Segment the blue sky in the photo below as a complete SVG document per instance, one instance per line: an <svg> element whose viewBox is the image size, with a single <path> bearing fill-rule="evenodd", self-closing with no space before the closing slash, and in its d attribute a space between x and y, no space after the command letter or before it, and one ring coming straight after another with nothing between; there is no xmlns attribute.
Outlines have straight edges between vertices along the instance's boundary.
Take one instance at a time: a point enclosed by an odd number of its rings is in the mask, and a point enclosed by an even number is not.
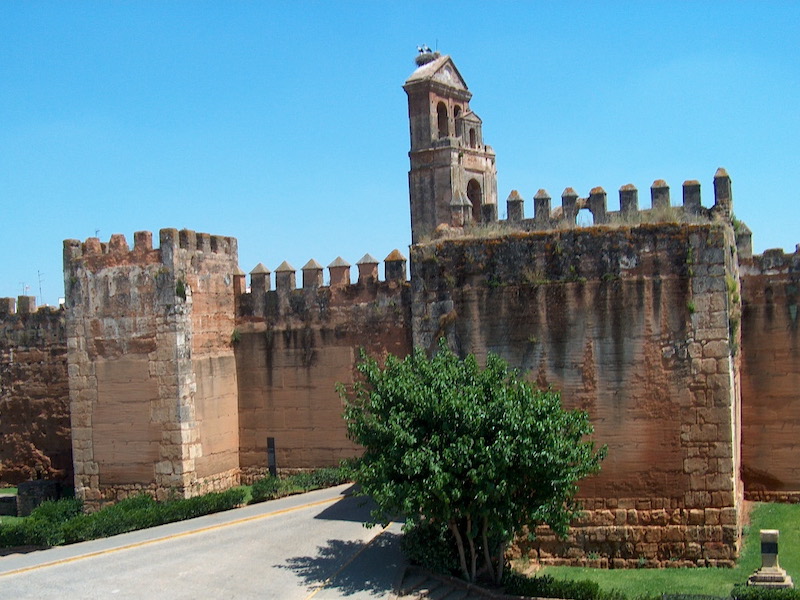
<svg viewBox="0 0 800 600"><path fill-rule="evenodd" d="M704 206L713 203L713 174L722 165L732 176L735 213L753 229L755 251L779 246L790 252L800 240L800 103L800 2L110 2L6 2L0 3L0 208L2 216L0 296L34 295L53 305L62 294L61 240L124 233L131 243L133 231L176 227L238 237L241 269L248 272L260 261L273 271L284 259L300 269L311 257L326 265L339 255L354 264L367 251L382 260L394 247L406 253L410 238L407 179L409 146L406 99L401 85L414 69L416 46L424 43L452 56L474 95L470 106L483 118L484 140L496 150L501 217L509 191L519 189L531 216L533 194L545 187L555 199L569 185L582 195L598 184L609 192L609 209L618 207L617 188L631 182L640 189L640 205L648 205L650 183L660 178L671 184L673 203L680 203L680 186L685 179L701 180Z"/></svg>

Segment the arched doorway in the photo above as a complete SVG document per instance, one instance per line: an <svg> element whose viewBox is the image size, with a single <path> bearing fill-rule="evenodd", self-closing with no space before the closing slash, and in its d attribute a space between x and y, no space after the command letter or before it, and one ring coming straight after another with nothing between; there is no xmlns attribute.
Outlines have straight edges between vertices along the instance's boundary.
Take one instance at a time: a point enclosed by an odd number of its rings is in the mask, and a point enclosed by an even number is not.
<svg viewBox="0 0 800 600"><path fill-rule="evenodd" d="M480 184L476 179L472 179L468 182L467 189L467 196L472 205L472 218L473 222L477 223L481 222L482 192Z"/></svg>

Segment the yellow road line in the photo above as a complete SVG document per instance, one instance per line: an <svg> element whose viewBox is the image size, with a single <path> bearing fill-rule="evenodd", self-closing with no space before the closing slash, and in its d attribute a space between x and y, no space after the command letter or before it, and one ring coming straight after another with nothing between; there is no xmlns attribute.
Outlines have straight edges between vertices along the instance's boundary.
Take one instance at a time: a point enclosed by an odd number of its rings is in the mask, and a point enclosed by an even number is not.
<svg viewBox="0 0 800 600"><path fill-rule="evenodd" d="M384 527L366 544L343 564L338 570L319 585L310 595L305 598L305 600L309 600L326 587L346 568L359 556L381 535L391 526L391 523Z"/></svg>
<svg viewBox="0 0 800 600"><path fill-rule="evenodd" d="M119 551L137 548L169 540L176 539L199 533L215 530L232 525L236 525L262 519L276 516L337 501L348 495L341 495L297 506L278 510L267 513L245 517L231 521L216 524L192 530L164 536L112 548L97 551L66 558L38 564L5 572L0 572L0 577L19 574L47 567L71 563L80 560L113 553Z"/></svg>

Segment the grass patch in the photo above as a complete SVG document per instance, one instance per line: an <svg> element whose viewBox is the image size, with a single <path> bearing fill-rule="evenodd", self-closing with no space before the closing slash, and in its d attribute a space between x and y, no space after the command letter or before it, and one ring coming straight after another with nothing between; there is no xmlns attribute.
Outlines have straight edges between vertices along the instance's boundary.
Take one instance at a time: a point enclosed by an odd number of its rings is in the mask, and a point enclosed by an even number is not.
<svg viewBox="0 0 800 600"><path fill-rule="evenodd" d="M2 487L4 488L0 488L0 495L15 495L19 492L18 491L17 487Z"/></svg>
<svg viewBox="0 0 800 600"><path fill-rule="evenodd" d="M751 512L751 525L747 527L743 550L736 567L731 569L715 568L648 569L632 570L613 570L571 567L548 567L539 572L557 579L572 580L587 580L595 582L604 590L620 590L630 597L639 595L667 593L702 594L728 597L735 583L743 583L761 565L760 550L760 529L780 529L780 549L779 560L781 565L796 582L800 573L800 505L758 503Z"/></svg>
<svg viewBox="0 0 800 600"><path fill-rule="evenodd" d="M0 525L10 525L22 521L24 517L6 516L0 516Z"/></svg>

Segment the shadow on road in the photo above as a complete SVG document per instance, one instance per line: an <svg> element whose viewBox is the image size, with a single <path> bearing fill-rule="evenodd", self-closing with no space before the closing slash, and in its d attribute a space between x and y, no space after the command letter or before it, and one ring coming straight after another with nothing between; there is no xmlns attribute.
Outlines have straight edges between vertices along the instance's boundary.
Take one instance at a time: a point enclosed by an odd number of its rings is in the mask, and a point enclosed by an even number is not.
<svg viewBox="0 0 800 600"><path fill-rule="evenodd" d="M319 547L316 555L290 558L282 567L291 570L310 588L317 587L331 578L325 589L336 589L343 597L365 592L376 597L384 597L391 591L397 572L405 566L399 548L401 535L389 532L384 532L376 537L370 544L363 542L336 540L329 540L325 546Z"/></svg>
<svg viewBox="0 0 800 600"><path fill-rule="evenodd" d="M370 497L363 496L346 496L327 507L314 517L316 519L355 522L366 522L370 520L370 511L377 507Z"/></svg>

